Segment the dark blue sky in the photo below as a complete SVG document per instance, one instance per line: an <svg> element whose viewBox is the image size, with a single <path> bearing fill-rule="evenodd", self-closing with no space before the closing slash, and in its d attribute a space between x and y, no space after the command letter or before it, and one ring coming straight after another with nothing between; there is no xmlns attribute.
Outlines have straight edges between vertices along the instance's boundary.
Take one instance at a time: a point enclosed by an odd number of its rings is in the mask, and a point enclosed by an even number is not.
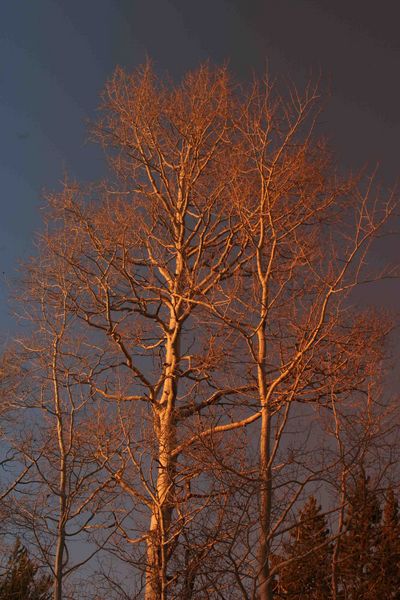
<svg viewBox="0 0 400 600"><path fill-rule="evenodd" d="M7 281L13 278L18 259L31 254L34 231L40 227L39 207L43 190L57 188L65 170L78 180L93 180L103 172L101 153L86 141L86 120L94 118L100 90L117 63L131 69L143 62L147 53L154 61L157 69L167 69L175 78L208 57L217 62L228 60L238 78L248 77L253 69L260 71L267 60L273 74L288 76L300 83L320 71L331 84L332 95L323 119L339 161L345 168L357 168L367 163L372 167L379 161L381 165L380 176L385 184L393 184L398 176L400 129L400 38L398 28L397 2L387 0L381 3L356 0L190 0L20 0L2 3L0 31L0 111L1 129L0 166L1 188L0 247L0 331L12 330L6 299ZM400 249L394 243L390 248L392 255Z"/></svg>

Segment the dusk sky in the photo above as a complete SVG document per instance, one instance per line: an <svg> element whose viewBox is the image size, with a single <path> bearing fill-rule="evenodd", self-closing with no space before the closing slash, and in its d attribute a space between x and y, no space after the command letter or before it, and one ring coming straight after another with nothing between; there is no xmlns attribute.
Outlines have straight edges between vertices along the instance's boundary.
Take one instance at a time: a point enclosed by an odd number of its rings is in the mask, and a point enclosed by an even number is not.
<svg viewBox="0 0 400 600"><path fill-rule="evenodd" d="M0 170L2 193L0 227L0 328L5 333L13 328L6 299L8 282L14 278L18 261L33 252L34 232L40 228L40 208L43 191L57 189L65 171L77 180L88 181L103 175L104 166L99 148L86 143L87 121L95 118L101 88L117 64L132 70L148 56L153 59L157 71L168 71L175 79L208 58L217 63L228 60L232 71L239 80L247 79L254 70L260 74L267 62L273 75L292 79L301 86L309 77L321 74L326 87L332 91L322 121L340 165L355 170L366 164L372 169L380 162L379 176L384 186L392 186L398 178L400 155L400 47L398 3L390 0L379 3L357 0L205 0L198 2L187 0L16 0L2 3L1 25L0 116L2 127ZM399 241L390 244L389 259L398 259Z"/></svg>

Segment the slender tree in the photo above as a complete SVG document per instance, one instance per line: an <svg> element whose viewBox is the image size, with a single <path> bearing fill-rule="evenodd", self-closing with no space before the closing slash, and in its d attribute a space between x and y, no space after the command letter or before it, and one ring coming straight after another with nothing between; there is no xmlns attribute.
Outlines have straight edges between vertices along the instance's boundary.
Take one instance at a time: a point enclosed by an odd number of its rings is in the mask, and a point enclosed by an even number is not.
<svg viewBox="0 0 400 600"><path fill-rule="evenodd" d="M235 368L243 385L255 383L258 411L252 405L246 417L223 427L223 431L245 426L259 426L259 544L257 572L257 594L264 600L272 598L272 579L270 571L271 548L282 523L306 486L329 469L327 464L313 465L312 474L307 466L307 436L293 437L289 453L286 444L288 426L294 417L300 424L304 411L301 406L324 406L333 396L336 402L344 402L359 392L365 392L370 379L380 366L382 334L386 329L381 320L349 309L349 293L363 281L362 269L369 246L393 209L391 201L379 210L368 185L362 194L357 181L339 179L327 147L314 137L314 126L318 104L318 90L310 85L301 97L294 89L287 99L275 94L273 86L267 81L255 83L241 105L235 121L235 130L241 141L245 162L240 166L243 184L234 190L233 202L246 240L246 258L240 277L231 279L223 291L223 303L217 296L201 300L202 305L207 304L210 314L231 330L232 344L241 355L243 368ZM309 430L310 420L306 418L304 428ZM276 462L279 466L278 476L274 476Z"/></svg>
<svg viewBox="0 0 400 600"><path fill-rule="evenodd" d="M53 600L61 600L65 595L65 580L97 552L91 545L74 560L69 549L75 540L91 543L91 531L102 522L102 508L106 502L101 493L107 483L107 477L95 455L86 434L89 422L96 418L96 411L91 403L90 391L79 384L78 377L85 362L86 345L76 329L73 317L65 304L68 290L64 271L57 257L42 253L36 264L26 265L21 308L28 308L24 315L28 320L30 334L18 340L20 350L14 358L25 365L14 400L18 408L15 421L9 432L7 442L21 473L9 490L6 500L15 527L23 531L26 538L36 549L36 555L53 575Z"/></svg>

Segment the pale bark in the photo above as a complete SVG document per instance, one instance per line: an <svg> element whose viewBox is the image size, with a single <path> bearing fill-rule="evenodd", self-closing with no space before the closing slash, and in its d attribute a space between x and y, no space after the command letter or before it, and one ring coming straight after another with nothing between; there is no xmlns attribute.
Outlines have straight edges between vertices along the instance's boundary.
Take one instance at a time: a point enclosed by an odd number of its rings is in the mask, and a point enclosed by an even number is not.
<svg viewBox="0 0 400 600"><path fill-rule="evenodd" d="M271 524L272 492L272 480L271 457L270 447L271 425L271 419L267 405L263 410L261 421L260 446L260 527L259 550L259 587L258 591L260 600L272 600L272 588L270 576L270 546Z"/></svg>
<svg viewBox="0 0 400 600"><path fill-rule="evenodd" d="M165 383L160 401L154 409L155 413L155 432L158 441L157 476L155 491L155 499L153 503L147 545L147 566L145 596L145 600L167 600L167 583L168 550L170 535L170 528L174 506L173 499L174 495L175 461L172 452L176 445L176 426L174 420L174 413L177 390L176 371L179 360L178 350L179 336L179 326L174 315L170 320L166 346L166 356Z"/></svg>
<svg viewBox="0 0 400 600"><path fill-rule="evenodd" d="M63 574L66 536L65 528L67 520L66 502L67 498L67 492L66 488L67 482L67 455L63 417L63 411L59 393L58 372L57 360L58 356L59 337L57 336L53 343L52 376L54 399L54 410L57 423L56 422L57 437L59 453L59 480L58 485L59 507L56 548L54 563L54 589L53 596L54 600L62 600L63 594Z"/></svg>

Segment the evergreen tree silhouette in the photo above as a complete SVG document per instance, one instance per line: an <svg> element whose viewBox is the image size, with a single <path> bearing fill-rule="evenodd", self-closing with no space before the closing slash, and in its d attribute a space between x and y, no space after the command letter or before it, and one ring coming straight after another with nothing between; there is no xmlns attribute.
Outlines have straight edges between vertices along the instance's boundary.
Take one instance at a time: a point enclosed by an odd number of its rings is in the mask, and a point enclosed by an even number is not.
<svg viewBox="0 0 400 600"><path fill-rule="evenodd" d="M282 564L275 586L274 597L290 600L327 600L331 599L330 588L331 545L329 541L329 532L325 516L321 514L321 509L315 498L311 496L299 513L298 524L290 535L291 540L284 545L284 555L279 559Z"/></svg>
<svg viewBox="0 0 400 600"><path fill-rule="evenodd" d="M21 543L19 539L17 539L13 550L8 560L6 571L0 578L0 600L50 600L51 596L51 577L47 575L38 575L38 567L29 556L27 550Z"/></svg>
<svg viewBox="0 0 400 600"><path fill-rule="evenodd" d="M379 562L378 553L378 548L380 537L380 528L381 510L377 494L371 489L369 478L362 469L349 494L347 511L345 519L346 532L340 540L340 550L338 564L340 598L344 600L377 600L377 583L376 576Z"/></svg>
<svg viewBox="0 0 400 600"><path fill-rule="evenodd" d="M388 600L400 600L400 521L398 501L395 496L393 489L389 488L387 491L380 532L380 537L377 549L377 560L376 585L377 595Z"/></svg>

